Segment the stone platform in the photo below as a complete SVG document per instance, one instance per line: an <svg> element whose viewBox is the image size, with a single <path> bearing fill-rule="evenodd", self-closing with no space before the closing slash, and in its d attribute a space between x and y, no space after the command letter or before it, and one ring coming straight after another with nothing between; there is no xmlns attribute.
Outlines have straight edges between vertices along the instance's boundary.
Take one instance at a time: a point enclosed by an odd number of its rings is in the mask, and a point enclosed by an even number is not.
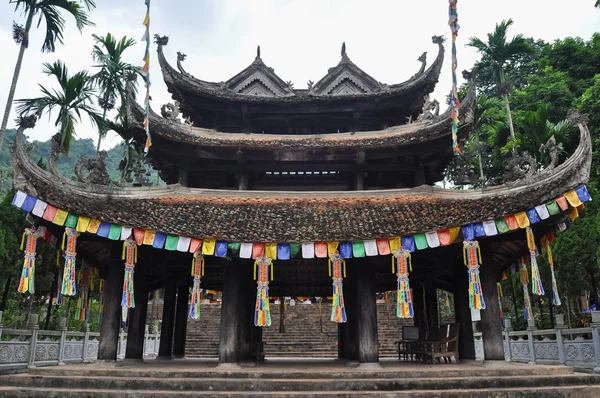
<svg viewBox="0 0 600 398"><path fill-rule="evenodd" d="M259 366L243 365L237 369L216 367L216 361L185 360L151 361L136 364L110 363L84 364L31 369L29 374L0 376L0 397L66 397L90 398L111 397L255 397L259 396L278 397L474 397L565 397L590 398L600 396L600 376L577 374L569 367L516 364L512 363L441 365L432 365L383 361L378 369L363 369L354 364L321 360L273 360Z"/></svg>

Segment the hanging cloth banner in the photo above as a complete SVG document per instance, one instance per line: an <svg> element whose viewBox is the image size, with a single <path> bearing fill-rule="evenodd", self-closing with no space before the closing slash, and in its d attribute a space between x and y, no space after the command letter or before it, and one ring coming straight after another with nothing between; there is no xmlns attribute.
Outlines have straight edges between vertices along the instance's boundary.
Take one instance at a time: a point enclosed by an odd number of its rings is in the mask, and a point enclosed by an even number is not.
<svg viewBox="0 0 600 398"><path fill-rule="evenodd" d="M76 242L78 233L74 228L67 227L63 236L62 244L62 248L64 251L64 263L62 287L61 292L63 296L74 296L76 293L76 282L75 278L76 274L75 268L76 256Z"/></svg>
<svg viewBox="0 0 600 398"><path fill-rule="evenodd" d="M104 309L104 301L106 290L105 292L106 287L104 281L105 280L100 279L99 286L100 297L99 300L98 323L99 324L103 323L102 322L103 315Z"/></svg>
<svg viewBox="0 0 600 398"><path fill-rule="evenodd" d="M502 300L501 300L503 296L502 289L500 282L497 282L497 290L499 309L501 322L502 328L505 328L505 324L502 307Z"/></svg>
<svg viewBox="0 0 600 398"><path fill-rule="evenodd" d="M59 306L63 304L62 293L62 288L63 274L64 272L62 268L61 270L61 250L57 248L56 265L57 269L58 267L57 274L57 285L56 300L55 302L57 306Z"/></svg>
<svg viewBox="0 0 600 398"><path fill-rule="evenodd" d="M554 266L553 258L551 248L549 243L546 248L547 252L548 261L550 266L552 282L552 290L553 304L559 306L561 305L561 302L560 297L558 291L556 279L555 277Z"/></svg>
<svg viewBox="0 0 600 398"><path fill-rule="evenodd" d="M331 318L331 322L344 323L347 321L346 313L344 304L343 289L343 278L346 277L346 264L344 259L342 259L337 249L335 252L329 255L328 267L329 271L329 276L332 277L333 283L333 298Z"/></svg>
<svg viewBox="0 0 600 398"><path fill-rule="evenodd" d="M458 96L457 73L458 67L456 41L460 27L458 24L457 0L449 0L449 24L452 34L452 82L451 103L452 111L451 115L452 121L452 132L453 150L455 155L460 155L461 151L458 145L457 136L459 120L459 110L460 102Z"/></svg>
<svg viewBox="0 0 600 398"><path fill-rule="evenodd" d="M533 319L532 315L532 311L529 293L528 284L528 277L527 266L525 262L520 258L519 263L521 274L521 281L523 285L524 303L524 318L529 321L529 320Z"/></svg>
<svg viewBox="0 0 600 398"><path fill-rule="evenodd" d="M39 235L34 225L30 228L26 228L23 234L20 249L24 251L24 259L21 278L18 290L20 293L24 293L28 291L32 294L35 293L35 265L36 255L37 239Z"/></svg>
<svg viewBox="0 0 600 398"><path fill-rule="evenodd" d="M135 240L129 237L123 244L122 260L126 261L125 262L124 280L121 307L122 306L123 311L122 312L123 322L127 319L128 308L135 308L134 291L134 270L137 259L137 248Z"/></svg>
<svg viewBox="0 0 600 398"><path fill-rule="evenodd" d="M150 61L150 0L144 0L147 7L147 11L143 23L146 28L142 40L146 42L145 52L143 60L145 65L142 68L142 75L144 76L146 92L144 103L145 107L144 114L144 120L143 124L146 134L146 141L144 151L147 154L152 143L152 139L150 133L149 123L150 103Z"/></svg>
<svg viewBox="0 0 600 398"><path fill-rule="evenodd" d="M89 292L90 272L90 266L83 260L78 276L78 282L80 287L79 292L79 296L78 300L77 307L76 319L82 321L88 321L88 296Z"/></svg>
<svg viewBox="0 0 600 398"><path fill-rule="evenodd" d="M468 267L469 279L469 303L471 309L485 309L486 305L483 296L481 286L479 270L481 262L481 255L478 241L464 241L463 246L464 263Z"/></svg>
<svg viewBox="0 0 600 398"><path fill-rule="evenodd" d="M273 279L273 268L272 259L263 254L256 259L254 265L254 279L257 280L257 295L255 309L254 325L260 327L271 326L271 319L269 305L269 296L268 289L269 281ZM270 280L269 277L269 270L270 272ZM258 275L257 272L257 267L258 269Z"/></svg>
<svg viewBox="0 0 600 398"><path fill-rule="evenodd" d="M193 278L193 285L192 289L190 307L189 311L188 318L193 319L200 319L200 307L201 295L202 289L200 288L201 282L201 278L204 274L204 256L198 251L196 251L193 256L192 265L192 269L191 274Z"/></svg>
<svg viewBox="0 0 600 398"><path fill-rule="evenodd" d="M527 227L526 230L527 243L529 248L531 268L532 278L532 293L538 295L545 295L536 259L537 255L537 249L533 232L531 227Z"/></svg>
<svg viewBox="0 0 600 398"><path fill-rule="evenodd" d="M401 247L393 252L392 261L392 273L396 273L397 279L397 318L413 318L414 315L412 299L412 293L410 288L409 275L409 268L411 272L412 270L411 255L409 251Z"/></svg>

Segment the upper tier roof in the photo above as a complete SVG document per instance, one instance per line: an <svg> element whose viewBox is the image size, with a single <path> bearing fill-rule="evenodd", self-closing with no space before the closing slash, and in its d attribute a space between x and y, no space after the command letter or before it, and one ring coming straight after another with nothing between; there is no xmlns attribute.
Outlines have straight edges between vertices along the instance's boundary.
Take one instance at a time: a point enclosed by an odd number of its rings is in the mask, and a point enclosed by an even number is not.
<svg viewBox="0 0 600 398"><path fill-rule="evenodd" d="M167 119L150 110L150 128L153 139L163 140L187 146L191 144L204 147L262 149L266 150L283 149L302 150L323 148L341 150L345 149L362 150L396 147L406 145L414 146L419 144L430 145L434 141L445 140L444 148L451 149L451 107L436 117L399 126L390 127L382 130L351 133L283 135L277 134L245 133L241 132L231 133L223 133L213 129L190 126L182 123L177 119ZM127 105L128 121L136 139L143 144L147 138L143 125L144 110L135 100L133 93L128 88ZM460 127L462 139L466 137L472 126L476 103L476 86L472 83L467 94L460 104ZM151 151L160 149L158 145L151 147Z"/></svg>
<svg viewBox="0 0 600 398"><path fill-rule="evenodd" d="M319 123L315 116L327 113L326 121L332 119L332 115L349 117L338 121L336 126L319 127L318 131L326 129L347 131L351 129L349 121L355 120L355 131L360 131L374 124L385 125L403 125L409 117L416 117L424 102L424 97L433 91L438 80L444 57L443 39L439 36L432 39L440 47L436 59L426 70L425 53L419 59L422 63L421 70L410 79L402 83L389 85L379 82L362 70L351 61L343 48L340 62L315 84L306 89L296 89L275 74L274 70L263 63L258 50L256 59L245 69L227 81L218 83L200 80L187 73L180 64L186 56L178 52L177 70L166 61L163 48L169 40L157 37L159 61L165 82L174 99L179 101L182 113L200 127L216 127L226 132L232 128L244 126L251 131L269 131L278 116L293 116L301 120L297 125L306 127L306 123ZM274 131L279 134L287 132Z"/></svg>
<svg viewBox="0 0 600 398"><path fill-rule="evenodd" d="M438 230L497 218L509 214L530 209L588 181L592 156L590 133L581 120L579 124L581 136L578 148L563 164L553 169L548 169L516 183L481 189L461 190L445 189L423 186L417 188L376 191L327 192L287 192L235 191L185 188L178 185L152 188L119 188L78 183L57 174L52 174L42 169L31 160L23 145L23 127L19 127L14 150L15 187L48 203L79 215L96 218L110 223L159 230L167 234L248 242L290 242L356 240L382 238Z"/></svg>

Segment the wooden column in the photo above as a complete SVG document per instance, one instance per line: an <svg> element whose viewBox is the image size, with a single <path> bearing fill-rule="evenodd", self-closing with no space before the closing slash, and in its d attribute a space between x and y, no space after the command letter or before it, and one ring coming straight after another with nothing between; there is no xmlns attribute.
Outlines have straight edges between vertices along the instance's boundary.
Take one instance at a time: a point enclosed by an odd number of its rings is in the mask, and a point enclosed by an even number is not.
<svg viewBox="0 0 600 398"><path fill-rule="evenodd" d="M429 331L433 331L439 327L438 305L437 290L434 281L427 281L424 286L426 306L426 317Z"/></svg>
<svg viewBox="0 0 600 398"><path fill-rule="evenodd" d="M183 283L178 285L178 290L176 304L173 349L173 358L185 358L185 347L186 343L188 311L189 293L189 287L187 283Z"/></svg>
<svg viewBox="0 0 600 398"><path fill-rule="evenodd" d="M256 345L253 344L253 328L261 329L254 326L254 312L256 300L256 283L253 279L252 273L253 269L252 262L247 260L239 259L241 264L237 264L236 269L240 274L241 291L243 295L242 299L238 301L240 315L239 344L239 361L251 361L256 351ZM262 334L258 335L255 332L254 339L260 338L262 342Z"/></svg>
<svg viewBox="0 0 600 398"><path fill-rule="evenodd" d="M219 350L219 364L237 364L239 360L240 348L240 330L241 320L240 301L243 300L242 279L242 274L232 263L225 265L224 276L224 281L222 297L221 318Z"/></svg>
<svg viewBox="0 0 600 398"><path fill-rule="evenodd" d="M117 355L119 336L119 332L121 321L121 303L124 275L124 268L123 264L116 260L112 260L108 265L108 269L106 282L106 290L104 298L104 310L100 330L100 334L98 350L98 360L113 361L117 361Z"/></svg>
<svg viewBox="0 0 600 398"><path fill-rule="evenodd" d="M171 359L172 357L173 338L176 298L176 284L172 281L168 281L164 289L163 312L162 318L161 333L158 356L159 359Z"/></svg>
<svg viewBox="0 0 600 398"><path fill-rule="evenodd" d="M483 258L483 262L480 267L480 277L484 300L486 304L486 309L481 311L481 324L484 352L485 360L505 360L502 328L497 288L498 275L491 252L489 253L482 253L487 256Z"/></svg>
<svg viewBox="0 0 600 398"><path fill-rule="evenodd" d="M419 329L419 334L420 338L424 338L428 337L428 333L427 319L425 315L425 303L423 295L424 293L422 284L415 284L413 285L411 280L412 292L413 303L414 319L414 323Z"/></svg>
<svg viewBox="0 0 600 398"><path fill-rule="evenodd" d="M356 318L358 322L358 360L361 364L366 363L379 363L377 323L377 312L375 292L375 270L372 265L363 261L357 262L356 273L357 280L356 285L356 291L357 309Z"/></svg>
<svg viewBox="0 0 600 398"><path fill-rule="evenodd" d="M347 322L338 324L338 358L353 361L358 361L358 348L357 344L358 338L358 329L356 305L355 279L355 268L352 260L347 260L347 278L344 279L343 283L344 301L347 318ZM325 319L329 320L329 314L325 314Z"/></svg>
<svg viewBox="0 0 600 398"><path fill-rule="evenodd" d="M454 300L456 321L460 323L459 332L459 353L460 359L474 360L476 358L473 334L473 330L471 316L471 311L469 305L469 293L468 288L469 282L467 269L463 266L461 258L461 262L455 266L456 280L455 285Z"/></svg>
<svg viewBox="0 0 600 398"><path fill-rule="evenodd" d="M135 307L129 310L129 322L126 348L125 359L143 360L145 335L145 329L147 313L148 299L148 287L147 277L144 268L137 265L134 271L134 293Z"/></svg>

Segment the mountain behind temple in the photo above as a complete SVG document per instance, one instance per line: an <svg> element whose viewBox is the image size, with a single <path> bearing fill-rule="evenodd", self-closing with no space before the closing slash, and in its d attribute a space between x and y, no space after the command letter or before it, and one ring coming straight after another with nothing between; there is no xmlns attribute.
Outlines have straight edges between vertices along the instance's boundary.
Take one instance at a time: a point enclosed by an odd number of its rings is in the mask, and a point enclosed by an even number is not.
<svg viewBox="0 0 600 398"><path fill-rule="evenodd" d="M95 158L96 154L95 147L92 139L74 139L71 144L69 156L60 155L58 164L60 172L65 176L69 178L75 179L74 168L79 159L84 156L88 158ZM0 194L4 193L12 188L12 176L13 172L12 157L12 149L16 130L6 130L5 144L0 151ZM122 148L118 145L107 151L106 164L107 170L112 180L119 181L120 175L118 168L119 163L122 158ZM46 141L29 141L33 146L31 153L31 158L35 163L41 160L47 164L51 148L50 138Z"/></svg>

